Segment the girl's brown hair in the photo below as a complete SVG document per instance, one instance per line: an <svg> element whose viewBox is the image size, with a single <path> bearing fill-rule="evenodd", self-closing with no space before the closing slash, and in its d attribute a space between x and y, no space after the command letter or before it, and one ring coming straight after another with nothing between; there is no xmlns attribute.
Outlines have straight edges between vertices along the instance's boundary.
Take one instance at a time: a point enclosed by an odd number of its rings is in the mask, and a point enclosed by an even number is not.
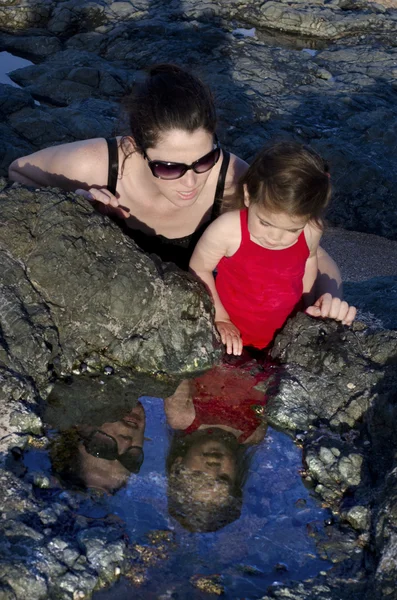
<svg viewBox="0 0 397 600"><path fill-rule="evenodd" d="M258 154L241 181L248 193L250 202L256 204L261 204L268 210L275 213L285 212L292 216L306 216L321 226L323 214L330 200L331 194L331 183L327 165L324 161L312 148L293 142L280 142L269 146L265 146Z"/></svg>

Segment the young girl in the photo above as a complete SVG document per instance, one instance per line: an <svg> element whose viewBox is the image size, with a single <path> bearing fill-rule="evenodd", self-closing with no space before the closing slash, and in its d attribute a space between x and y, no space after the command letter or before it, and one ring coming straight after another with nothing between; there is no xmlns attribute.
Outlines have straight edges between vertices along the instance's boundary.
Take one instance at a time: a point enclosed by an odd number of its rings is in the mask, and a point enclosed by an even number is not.
<svg viewBox="0 0 397 600"><path fill-rule="evenodd" d="M291 142L283 142L265 148L259 153L243 178L245 209L224 214L211 224L198 242L190 262L190 268L208 287L214 299L216 325L229 354L241 354L243 345L264 348L270 344L276 333L299 304L302 298L307 312L313 316L330 316L350 325L354 319L356 310L345 302L341 303L336 314L322 315L321 300L312 306L317 268L317 251L322 233L322 216L331 196L330 175L322 159L310 148ZM213 273L217 269L216 283Z"/></svg>

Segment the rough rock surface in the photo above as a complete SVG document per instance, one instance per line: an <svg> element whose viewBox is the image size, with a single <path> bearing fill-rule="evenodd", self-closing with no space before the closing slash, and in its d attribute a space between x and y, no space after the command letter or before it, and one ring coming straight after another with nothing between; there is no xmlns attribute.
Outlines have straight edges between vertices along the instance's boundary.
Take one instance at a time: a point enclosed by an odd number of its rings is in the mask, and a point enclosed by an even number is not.
<svg viewBox="0 0 397 600"><path fill-rule="evenodd" d="M222 352L211 319L212 304L202 285L172 265L163 264L142 252L108 218L97 214L87 202L74 195L47 190L36 192L16 186L1 191L0 243L2 263L1 288L2 363L8 368L34 379L39 388L45 387L51 370L58 375L69 372L75 364L84 360L94 368L107 365L156 372L180 373L209 368Z"/></svg>
<svg viewBox="0 0 397 600"><path fill-rule="evenodd" d="M313 144L330 162L335 196L329 220L344 227L397 238L396 189L397 76L396 65L397 11L384 2L337 0L199 2L192 0L116 2L112 0L13 0L0 7L0 48L32 58L36 64L11 74L23 89L0 85L0 168L3 175L12 159L48 145L126 131L119 115L119 100L141 78L147 65L171 60L196 71L212 86L219 109L221 142L246 160L268 139L287 137ZM127 572L138 551L128 544L122 524L75 517L83 497L59 489L44 473L27 474L20 459L24 449L48 443L37 406L52 388L54 376L85 368L102 374L106 366L131 374L133 369L178 373L206 368L220 356L211 318L211 305L201 286L172 267L166 267L142 253L108 220L72 194L4 187L1 183L0 248L1 273L0 294L0 423L3 434L0 441L0 498L1 524L0 597L12 600L89 597L95 589ZM277 338L272 354L276 376L268 413L271 423L289 431L302 448L304 467L302 475L334 513L324 537L313 529L320 555L336 564L331 571L304 582L272 585L263 599L336 600L374 600L395 599L397 527L396 332L370 327L396 328L391 314L379 316L385 285L393 296L394 282L374 281L369 292L349 287L348 295L365 294L362 310L377 316L348 330L332 322L317 321L299 314ZM87 418L93 423L103 408L96 388L90 392L79 379L89 409ZM68 428L72 410L57 413L59 429ZM157 380L152 393L166 393L168 382ZM247 37L244 27L268 27ZM119 392L113 411L126 400ZM136 401L139 384L127 399ZM55 421L53 406L46 418Z"/></svg>
<svg viewBox="0 0 397 600"><path fill-rule="evenodd" d="M149 64L167 61L183 65L198 73L209 83L215 94L220 119L219 136L224 145L248 161L266 140L287 137L313 144L330 163L335 194L329 217L331 222L344 228L375 233L397 240L397 216L395 211L397 106L396 101L396 58L397 10L374 2L341 0L242 2L203 2L175 0L169 3L141 0L130 3L107 0L83 1L17 0L0 8L0 47L29 57L38 64L12 72L11 78L24 88L24 94L7 86L8 103L0 108L4 123L1 134L0 163L3 175L12 159L45 146L84 138L128 132L119 117L119 101L142 76ZM258 27L252 38L240 34L245 27ZM40 101L40 106L32 104L32 96ZM284 33L277 38L276 30Z"/></svg>

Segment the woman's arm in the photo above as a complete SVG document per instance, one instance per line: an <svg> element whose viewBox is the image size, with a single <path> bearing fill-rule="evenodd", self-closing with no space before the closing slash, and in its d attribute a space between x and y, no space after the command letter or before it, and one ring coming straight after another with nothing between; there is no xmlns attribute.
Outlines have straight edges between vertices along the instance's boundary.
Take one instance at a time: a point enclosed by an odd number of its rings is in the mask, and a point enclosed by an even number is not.
<svg viewBox="0 0 397 600"><path fill-rule="evenodd" d="M339 269L333 260L324 249L318 246L317 253L318 271L314 286L314 294L315 302L306 308L306 313L315 317L331 318L341 322L347 325L351 325L355 318L357 311L355 307L342 300L342 281ZM311 294L311 299L313 302L313 294Z"/></svg>
<svg viewBox="0 0 397 600"><path fill-rule="evenodd" d="M9 179L23 184L41 187L59 187L68 191L74 191L79 188L87 190L93 186L102 187L107 186L108 160L107 144L105 140L101 138L80 141L47 148L15 160L11 164L9 168Z"/></svg>
<svg viewBox="0 0 397 600"><path fill-rule="evenodd" d="M103 213L112 212L124 218L129 218L131 209L120 204L120 200L107 189L107 183L109 156L106 140L102 138L96 138L47 148L27 156L15 160L9 167L9 179L29 186L42 187L57 187L69 191L73 191L83 196L91 202L97 203L98 210ZM104 206L110 207L105 210Z"/></svg>
<svg viewBox="0 0 397 600"><path fill-rule="evenodd" d="M342 299L343 295L343 290L341 274L337 265L327 252L319 245L317 250L318 270L318 274L316 280L316 293L317 297L329 292L334 297Z"/></svg>

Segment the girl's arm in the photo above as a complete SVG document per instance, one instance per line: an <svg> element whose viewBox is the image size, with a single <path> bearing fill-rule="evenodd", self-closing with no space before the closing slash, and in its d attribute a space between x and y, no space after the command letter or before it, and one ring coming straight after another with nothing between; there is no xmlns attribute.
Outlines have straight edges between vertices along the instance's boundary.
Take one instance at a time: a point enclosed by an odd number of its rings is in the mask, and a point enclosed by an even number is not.
<svg viewBox="0 0 397 600"><path fill-rule="evenodd" d="M192 397L192 380L186 379L181 381L173 395L164 399L164 406L167 422L171 428L179 430L185 430L191 425L195 417L195 410Z"/></svg>
<svg viewBox="0 0 397 600"><path fill-rule="evenodd" d="M309 224L309 234L307 237L308 244L311 251L306 266L303 282L303 298L306 308L306 313L314 317L331 318L341 322L347 325L351 325L355 318L357 312L355 307L349 305L346 301L342 301L342 283L339 270L337 266L331 258L319 245L322 233L317 227ZM322 278L328 284L322 287L318 285Z"/></svg>
<svg viewBox="0 0 397 600"><path fill-rule="evenodd" d="M233 211L222 215L212 223L206 230L196 246L190 261L189 268L207 287L211 294L215 308L215 323L228 353L241 354L242 350L242 342L240 333L231 320L221 301L217 291L213 272L222 258L232 254L236 251L240 243L239 239L240 231L239 211Z"/></svg>

